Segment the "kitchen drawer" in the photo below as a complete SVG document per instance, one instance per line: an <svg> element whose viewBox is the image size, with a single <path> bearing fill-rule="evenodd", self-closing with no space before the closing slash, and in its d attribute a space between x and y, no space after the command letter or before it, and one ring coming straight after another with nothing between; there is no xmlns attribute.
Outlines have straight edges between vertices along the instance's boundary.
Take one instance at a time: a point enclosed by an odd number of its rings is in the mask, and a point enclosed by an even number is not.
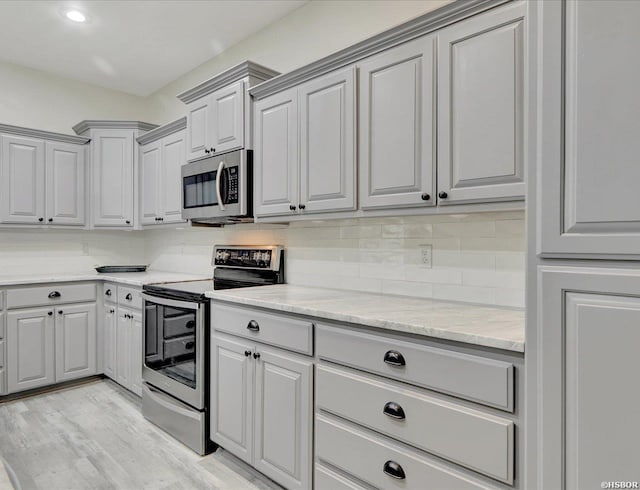
<svg viewBox="0 0 640 490"><path fill-rule="evenodd" d="M104 301L116 303L117 299L117 292L118 288L115 283L104 283L103 288L102 287Z"/></svg>
<svg viewBox="0 0 640 490"><path fill-rule="evenodd" d="M72 284L53 284L45 286L27 287L7 290L7 308L18 308L34 306L44 306L68 303L88 302L96 300L96 283L74 283Z"/></svg>
<svg viewBox="0 0 640 490"><path fill-rule="evenodd" d="M5 366L5 343L2 339L0 342L0 368L4 368Z"/></svg>
<svg viewBox="0 0 640 490"><path fill-rule="evenodd" d="M314 486L315 490L366 490L365 488L350 480L321 464L315 464L315 484Z"/></svg>
<svg viewBox="0 0 640 490"><path fill-rule="evenodd" d="M140 310L142 308L142 304L141 289L123 286L119 285L117 291L118 303L123 306Z"/></svg>
<svg viewBox="0 0 640 490"><path fill-rule="evenodd" d="M514 425L512 421L432 397L420 390L411 388L376 377L361 375L353 371L319 364L316 371L316 403L317 407L371 428L389 436L509 484L513 484L514 464Z"/></svg>
<svg viewBox="0 0 640 490"><path fill-rule="evenodd" d="M360 369L463 398L507 411L513 412L514 394L514 369L511 363L446 350L422 345L384 336L319 325L316 334L316 348L320 358Z"/></svg>
<svg viewBox="0 0 640 490"><path fill-rule="evenodd" d="M319 459L350 474L366 483L381 489L394 488L453 490L486 489L490 487L450 468L413 449L401 445L387 438L345 422L318 414L316 418L316 451ZM386 475L385 470L397 476Z"/></svg>
<svg viewBox="0 0 640 490"><path fill-rule="evenodd" d="M293 318L283 315L274 314L256 310L224 305L213 301L212 306L212 327L216 330L246 338L256 341L311 355L313 354L313 324L309 321ZM253 330L248 327L252 326Z"/></svg>

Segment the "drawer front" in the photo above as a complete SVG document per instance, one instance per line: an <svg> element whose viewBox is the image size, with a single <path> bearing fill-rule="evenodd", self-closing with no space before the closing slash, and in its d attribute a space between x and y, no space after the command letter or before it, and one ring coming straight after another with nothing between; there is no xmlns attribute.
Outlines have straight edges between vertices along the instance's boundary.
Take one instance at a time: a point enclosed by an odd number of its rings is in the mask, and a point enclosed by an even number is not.
<svg viewBox="0 0 640 490"><path fill-rule="evenodd" d="M142 305L141 288L133 288L119 285L117 291L118 303L123 306L136 309L141 309Z"/></svg>
<svg viewBox="0 0 640 490"><path fill-rule="evenodd" d="M462 490L491 488L449 468L414 450L400 445L387 438L323 415L318 415L316 419L316 449L318 458L377 488L435 489L442 490ZM385 470L393 475L386 474Z"/></svg>
<svg viewBox="0 0 640 490"><path fill-rule="evenodd" d="M348 479L326 467L320 464L315 464L315 484L314 486L315 490L365 490L365 488Z"/></svg>
<svg viewBox="0 0 640 490"><path fill-rule="evenodd" d="M418 389L413 389L372 376L366 376L330 366L318 365L316 373L316 403L317 407L371 428L389 436L509 484L513 484L514 460L514 425L511 421L429 396Z"/></svg>
<svg viewBox="0 0 640 490"><path fill-rule="evenodd" d="M113 303L117 302L117 292L118 288L117 284L113 283L104 283L102 290L104 301Z"/></svg>
<svg viewBox="0 0 640 490"><path fill-rule="evenodd" d="M96 283L75 283L73 284L53 284L45 286L29 287L7 290L7 308L18 308L34 306L44 306L68 303L87 302L96 300Z"/></svg>
<svg viewBox="0 0 640 490"><path fill-rule="evenodd" d="M287 349L310 355L313 355L313 324L309 321L302 320L286 316L221 304L217 302L212 302L212 327L216 330Z"/></svg>
<svg viewBox="0 0 640 490"><path fill-rule="evenodd" d="M319 357L328 360L427 388L463 398L507 411L513 412L514 388L514 369L511 363L430 347L378 335L319 325L317 329L316 342Z"/></svg>
<svg viewBox="0 0 640 490"><path fill-rule="evenodd" d="M5 366L5 357L4 359L5 353L5 343L4 341L0 341L0 368L4 368Z"/></svg>

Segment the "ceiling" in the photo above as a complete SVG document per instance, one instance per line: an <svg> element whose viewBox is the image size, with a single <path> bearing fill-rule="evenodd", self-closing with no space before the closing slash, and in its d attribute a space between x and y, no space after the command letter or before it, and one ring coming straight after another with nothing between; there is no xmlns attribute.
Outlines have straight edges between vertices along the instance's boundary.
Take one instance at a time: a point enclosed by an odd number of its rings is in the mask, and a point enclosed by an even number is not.
<svg viewBox="0 0 640 490"><path fill-rule="evenodd" d="M61 1L5 0L0 2L0 59L50 73L137 95L146 96L302 5L308 0L173 0L153 1L131 0ZM71 7L86 14L89 20L82 24L69 21L63 15Z"/></svg>

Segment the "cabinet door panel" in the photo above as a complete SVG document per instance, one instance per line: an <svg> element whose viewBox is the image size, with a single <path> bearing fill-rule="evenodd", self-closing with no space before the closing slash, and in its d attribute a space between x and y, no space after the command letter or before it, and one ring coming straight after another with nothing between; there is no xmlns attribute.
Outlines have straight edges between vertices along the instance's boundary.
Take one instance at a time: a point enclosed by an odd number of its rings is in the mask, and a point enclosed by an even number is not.
<svg viewBox="0 0 640 490"><path fill-rule="evenodd" d="M256 361L256 382L254 466L260 471L287 488L311 489L311 453L313 405L312 378L313 364L312 360L281 351L258 346L260 357Z"/></svg>
<svg viewBox="0 0 640 490"><path fill-rule="evenodd" d="M113 305L105 304L104 307L104 374L110 378L116 380L116 333L118 317L116 309Z"/></svg>
<svg viewBox="0 0 640 490"><path fill-rule="evenodd" d="M85 225L85 146L53 142L46 142L46 207L47 223L55 225Z"/></svg>
<svg viewBox="0 0 640 490"><path fill-rule="evenodd" d="M537 161L541 173L538 185L541 194L539 215L542 219L539 252L547 255L610 256L623 259L626 255L640 257L640 195L633 184L640 179L640 166L636 160L640 150L640 125L637 89L640 84L640 65L628 61L636 56L636 48L640 43L640 31L637 27L637 20L640 15L640 2L613 0L605 2L542 2L538 9L541 13L539 35L545 40L538 63L542 72L539 111L540 143Z"/></svg>
<svg viewBox="0 0 640 490"><path fill-rule="evenodd" d="M244 351L252 351L252 345L248 343L235 341L217 334L212 336L211 351L211 440L218 443L233 454L248 463L252 464L253 454L253 400L254 370L251 356L246 356Z"/></svg>
<svg viewBox="0 0 640 490"><path fill-rule="evenodd" d="M255 212L257 216L291 214L290 206L298 206L298 167L297 90L291 89L255 102L255 141L254 164L255 186Z"/></svg>
<svg viewBox="0 0 640 490"><path fill-rule="evenodd" d="M45 164L44 141L21 137L1 136L0 170L0 221L6 223L38 224L43 222L45 214Z"/></svg>
<svg viewBox="0 0 640 490"><path fill-rule="evenodd" d="M130 343L131 347L129 360L130 364L129 372L131 377L129 389L138 396L142 396L142 374L143 358L142 339L143 335L142 330L142 317L141 312L131 312L132 316L130 330Z"/></svg>
<svg viewBox="0 0 640 490"><path fill-rule="evenodd" d="M56 369L56 383L96 374L96 345L97 329L95 304L85 304L83 305L63 305L58 307L55 319Z"/></svg>
<svg viewBox="0 0 640 490"><path fill-rule="evenodd" d="M161 181L162 185L161 199L161 203L163 210L163 219L162 223L174 223L183 221L181 216L182 210L182 188L181 167L185 162L185 131L181 131L167 137L162 140L162 166L163 172Z"/></svg>
<svg viewBox="0 0 640 490"><path fill-rule="evenodd" d="M131 386L131 364L130 360L132 356L131 335L131 320L124 315L130 314L126 310L118 309L118 314L116 328L116 382L129 390Z"/></svg>
<svg viewBox="0 0 640 490"><path fill-rule="evenodd" d="M300 111L300 202L306 206L305 213L327 211L351 210L355 207L355 69L352 67L307 83L299 89Z"/></svg>
<svg viewBox="0 0 640 490"><path fill-rule="evenodd" d="M93 179L93 188L94 194L92 198L94 223L95 226L113 226L124 227L133 226L133 131L121 130L110 130L106 131L96 131L92 133L93 150L92 155Z"/></svg>
<svg viewBox="0 0 640 490"><path fill-rule="evenodd" d="M188 104L187 109L187 131L186 154L186 159L191 160L204 157L206 155L204 150L208 148L208 144L210 128L210 117L209 97L204 97Z"/></svg>
<svg viewBox="0 0 640 490"><path fill-rule="evenodd" d="M54 344L54 321L51 308L37 308L8 313L7 344L7 364L8 392L12 393L55 383Z"/></svg>
<svg viewBox="0 0 640 490"><path fill-rule="evenodd" d="M523 110L523 44L525 4L516 3L505 8L496 10L447 28L439 36L438 103L438 191L445 191L449 196L439 200L440 204L467 202L485 202L524 199Z"/></svg>
<svg viewBox="0 0 640 490"><path fill-rule="evenodd" d="M157 218L162 215L161 202L162 160L162 156L161 139L143 146L140 151L141 183L140 216L142 225L158 224Z"/></svg>
<svg viewBox="0 0 640 490"><path fill-rule="evenodd" d="M434 60L435 38L427 37L399 46L360 64L360 138L359 142L360 162L360 203L363 208L434 205L435 162L434 129ZM429 200L421 200L422 193L429 194Z"/></svg>
<svg viewBox="0 0 640 490"><path fill-rule="evenodd" d="M215 153L219 153L243 147L244 121L244 81L239 81L231 85L213 93L210 98L210 111L211 121L210 125L211 133L211 140L208 147L213 148Z"/></svg>

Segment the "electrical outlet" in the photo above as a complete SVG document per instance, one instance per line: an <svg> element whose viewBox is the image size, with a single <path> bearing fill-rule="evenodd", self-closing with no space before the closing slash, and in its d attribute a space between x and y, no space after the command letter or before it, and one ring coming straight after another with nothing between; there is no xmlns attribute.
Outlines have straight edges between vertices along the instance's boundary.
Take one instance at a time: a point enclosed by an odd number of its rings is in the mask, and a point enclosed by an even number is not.
<svg viewBox="0 0 640 490"><path fill-rule="evenodd" d="M432 268L432 244L419 244L420 254L420 262L422 267L428 268Z"/></svg>

